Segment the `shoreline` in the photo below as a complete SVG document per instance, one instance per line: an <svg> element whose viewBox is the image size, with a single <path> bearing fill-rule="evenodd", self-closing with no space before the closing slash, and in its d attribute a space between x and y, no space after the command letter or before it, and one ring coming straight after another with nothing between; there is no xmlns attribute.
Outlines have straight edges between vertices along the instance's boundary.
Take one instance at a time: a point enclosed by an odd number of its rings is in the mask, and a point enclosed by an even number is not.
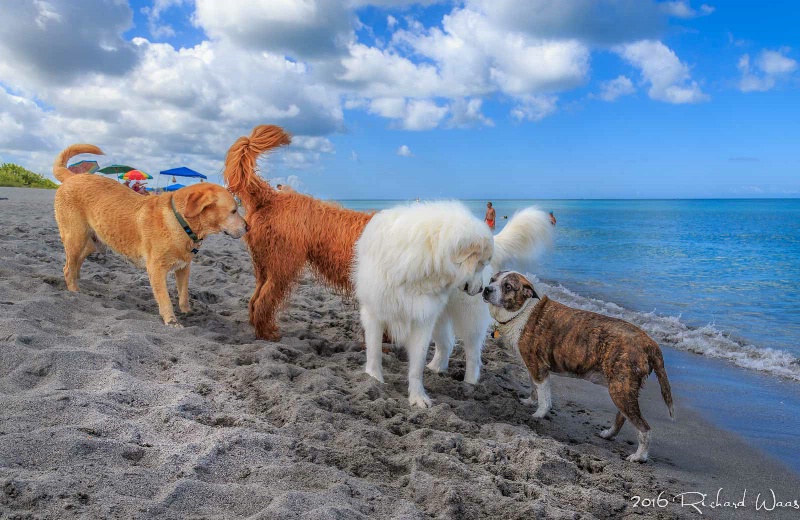
<svg viewBox="0 0 800 520"><path fill-rule="evenodd" d="M609 425L615 411L605 388L580 380L554 376L554 412L539 422L518 399L525 373L507 350L491 339L484 348L484 371L477 387L463 384L464 356L457 347L448 375L425 374L425 384L436 406L427 410L411 409L406 400L405 352L395 346L384 356L385 386L363 374L364 355L356 308L304 277L281 316L284 337L278 344L256 340L247 321L247 301L253 286L250 261L243 242L220 236L209 237L192 268L190 291L194 310L178 331L161 326L146 274L115 255L91 256L83 267L80 294L66 292L61 272L63 253L52 213L52 192L26 191L0 203L0 464L0 510L19 515L78 517L130 516L178 518L192 515L219 518L259 515L265 519L289 513L360 518L484 517L613 518L639 513L666 518L697 518L697 511L671 503L664 509L634 507L633 496L655 499L662 490L669 495L702 491L712 499L720 487L738 500L747 488L747 509L703 509L709 518L792 518L796 509L756 513L750 499L773 488L781 500L800 500L798 475L694 410L669 360L667 366L676 402L677 421L670 421L656 384L647 384L641 398L643 414L653 427L652 461L642 465L623 460L635 447L635 431L627 424L615 441L604 441L595 434Z"/></svg>

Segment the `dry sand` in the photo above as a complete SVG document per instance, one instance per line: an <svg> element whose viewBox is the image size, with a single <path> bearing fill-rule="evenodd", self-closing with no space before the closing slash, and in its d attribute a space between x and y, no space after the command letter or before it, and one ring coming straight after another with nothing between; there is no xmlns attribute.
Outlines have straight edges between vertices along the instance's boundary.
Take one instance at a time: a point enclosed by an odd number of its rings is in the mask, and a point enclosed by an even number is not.
<svg viewBox="0 0 800 520"><path fill-rule="evenodd" d="M634 450L635 434L628 424L617 441L607 442L594 435L610 424L614 410L604 388L572 379L556 378L553 414L538 422L518 400L523 373L509 353L494 341L487 342L482 380L476 388L463 384L464 360L458 349L447 376L426 374L425 383L436 405L428 410L411 409L406 400L405 356L399 347L384 356L386 384L382 385L363 374L365 355L355 307L304 278L281 317L284 338L279 344L256 340L247 321L247 302L254 283L245 244L221 235L207 240L192 268L190 287L193 309L178 332L161 324L145 273L113 254L91 256L83 266L80 295L66 292L61 272L64 257L52 211L52 191L0 188L0 234L0 518L296 518L319 519L380 518L550 518L699 517L691 508L634 508L631 496L655 497L689 491L715 492L720 486L738 497L748 487L747 510L703 509L707 518L797 518L797 510L757 514L751 506L755 493L772 488L784 499L800 499L797 477L730 434L715 429L681 405L680 388L676 388L678 421L671 424L653 383L642 398L644 413L655 430L650 464L638 465L622 459Z"/></svg>

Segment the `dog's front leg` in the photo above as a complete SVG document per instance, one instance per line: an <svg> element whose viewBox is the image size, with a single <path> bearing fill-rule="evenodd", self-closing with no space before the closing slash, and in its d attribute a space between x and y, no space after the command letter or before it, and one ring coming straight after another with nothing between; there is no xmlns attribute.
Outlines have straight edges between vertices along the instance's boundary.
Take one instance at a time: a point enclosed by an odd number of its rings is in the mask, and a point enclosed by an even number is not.
<svg viewBox="0 0 800 520"><path fill-rule="evenodd" d="M190 268L190 264L187 264L184 268L175 270L176 283L179 297L179 307L182 313L189 313L191 309L189 301L189 289L188 291Z"/></svg>
<svg viewBox="0 0 800 520"><path fill-rule="evenodd" d="M423 383L423 375L427 353L433 330L433 327L422 324L417 324L412 330L407 339L408 363L408 383L409 401L410 405L422 408L427 408L433 405L425 390Z"/></svg>
<svg viewBox="0 0 800 520"><path fill-rule="evenodd" d="M366 363L365 372L378 381L382 383L384 382L382 371L382 338L384 330L383 324L373 316L373 315L366 307L362 306L360 311L365 337L367 362Z"/></svg>
<svg viewBox="0 0 800 520"><path fill-rule="evenodd" d="M168 269L163 264L153 262L148 264L147 269L153 293L159 307L159 312L165 324L172 327L181 327L175 316L167 286L167 277Z"/></svg>
<svg viewBox="0 0 800 520"><path fill-rule="evenodd" d="M537 392L538 406L536 411L533 415L533 417L539 419L545 417L551 408L552 404L551 379L549 375L546 375L541 382L534 381Z"/></svg>

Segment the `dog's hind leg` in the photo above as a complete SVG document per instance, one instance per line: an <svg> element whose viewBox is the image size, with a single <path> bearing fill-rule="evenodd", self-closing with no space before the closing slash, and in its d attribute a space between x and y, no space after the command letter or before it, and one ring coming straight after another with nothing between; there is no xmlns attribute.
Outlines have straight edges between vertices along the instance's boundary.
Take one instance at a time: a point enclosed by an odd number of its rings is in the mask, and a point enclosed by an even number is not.
<svg viewBox="0 0 800 520"><path fill-rule="evenodd" d="M86 231L80 232L71 231L66 233L62 233L62 240L64 245L66 256L66 262L63 270L66 284L69 291L76 292L79 290L77 282L83 260L88 256L87 249L91 246L91 242Z"/></svg>
<svg viewBox="0 0 800 520"><path fill-rule="evenodd" d="M365 372L375 379L382 383L384 382L382 371L382 341L384 329L384 324L380 322L368 308L362 306L360 314L365 336L366 350L367 359L365 368Z"/></svg>
<svg viewBox="0 0 800 520"><path fill-rule="evenodd" d="M424 388L423 381L423 376L426 358L429 345L433 331L433 327L426 322L413 324L411 330L407 338L406 345L409 359L408 372L409 403L413 406L424 408L430 407L432 403Z"/></svg>
<svg viewBox="0 0 800 520"><path fill-rule="evenodd" d="M88 256L97 250L94 242L92 239L88 239L77 261L76 267L77 275L77 279L80 279L80 271L82 264Z"/></svg>
<svg viewBox="0 0 800 520"><path fill-rule="evenodd" d="M604 439L609 440L613 439L619 432L624 424L625 420L625 416L620 412L618 411L615 418L614 424L609 428L600 432L598 435L599 436Z"/></svg>
<svg viewBox="0 0 800 520"><path fill-rule="evenodd" d="M639 444L636 452L626 458L628 461L637 462L644 462L648 461L650 440L650 427L646 420L642 417L638 401L638 395L641 384L628 381L609 381L609 393L614 403L619 409L622 414L633 424L637 431Z"/></svg>
<svg viewBox="0 0 800 520"><path fill-rule="evenodd" d="M438 373L445 373L448 369L449 361L455 342L455 336L453 330L452 322L448 314L445 311L439 318L433 332L433 339L435 343L435 353L431 361L427 366L428 369Z"/></svg>
<svg viewBox="0 0 800 520"><path fill-rule="evenodd" d="M251 310L251 321L258 337L272 341L278 341L281 336L275 321L277 311L290 290L293 283L297 278L303 265L293 265L286 262L269 266L275 268L266 274L264 282L256 295L254 293Z"/></svg>

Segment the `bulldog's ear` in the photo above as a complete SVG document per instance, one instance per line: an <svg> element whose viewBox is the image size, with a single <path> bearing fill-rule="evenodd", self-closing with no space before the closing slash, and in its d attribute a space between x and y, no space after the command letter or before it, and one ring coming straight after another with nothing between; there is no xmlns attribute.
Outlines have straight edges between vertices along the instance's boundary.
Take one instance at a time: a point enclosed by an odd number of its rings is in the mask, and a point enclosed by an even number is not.
<svg viewBox="0 0 800 520"><path fill-rule="evenodd" d="M208 205L212 204L215 200L214 194L207 190L195 191L189 194L186 200L184 213L186 217L193 218L199 215Z"/></svg>
<svg viewBox="0 0 800 520"><path fill-rule="evenodd" d="M540 299L534 288L530 285L524 284L522 290L523 295L526 299L533 298Z"/></svg>

